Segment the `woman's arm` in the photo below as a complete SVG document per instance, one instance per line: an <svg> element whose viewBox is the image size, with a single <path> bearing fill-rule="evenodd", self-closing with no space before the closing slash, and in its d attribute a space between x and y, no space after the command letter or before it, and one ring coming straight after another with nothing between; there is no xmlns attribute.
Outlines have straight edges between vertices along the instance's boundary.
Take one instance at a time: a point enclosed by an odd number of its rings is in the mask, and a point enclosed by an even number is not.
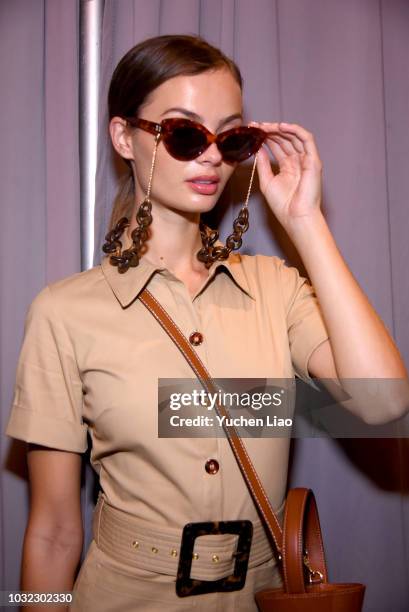
<svg viewBox="0 0 409 612"><path fill-rule="evenodd" d="M21 589L27 591L59 593L72 590L83 544L83 531L80 500L81 454L51 449L29 443L27 455L30 485L30 512L24 539L21 575ZM45 606L24 606L24 611L34 611L61 612L67 608L49 604Z"/></svg>
<svg viewBox="0 0 409 612"><path fill-rule="evenodd" d="M298 226L293 231L292 238L307 270L319 301L329 334L337 374L339 378L399 378L407 375L403 362L391 337L346 264L337 247L323 216L320 211L314 218L307 217L300 220ZM315 376L322 376L319 359L310 364Z"/></svg>
<svg viewBox="0 0 409 612"><path fill-rule="evenodd" d="M405 384L385 384L384 390L378 389L379 407L375 409L372 401L364 401L351 408L359 416L368 422L384 422L402 416L409 408L408 398L407 371L395 343L352 274L338 249L320 208L322 193L321 181L322 167L312 133L295 124L259 124L262 128L272 132L268 144L280 167L280 172L274 177L266 150L259 151L258 168L261 188L272 210L286 230L301 257L315 290L329 334L329 340L318 347L310 357L308 370L316 377L341 379L345 390L356 394L357 384L348 389L348 379L401 379L405 379ZM362 387L363 397L367 394Z"/></svg>
<svg viewBox="0 0 409 612"><path fill-rule="evenodd" d="M337 247L324 218L321 213L314 223L307 220L298 228L299 234L293 238L315 289L329 334L330 340L320 345L311 355L308 367L311 374L322 379L341 378L343 388L354 398L354 403L350 402L344 405L369 424L381 424L402 416L409 408L408 384L403 381L407 376L407 371L397 348L381 319L371 305L343 259ZM388 379L379 385L367 379ZM362 379L359 383L350 379Z"/></svg>

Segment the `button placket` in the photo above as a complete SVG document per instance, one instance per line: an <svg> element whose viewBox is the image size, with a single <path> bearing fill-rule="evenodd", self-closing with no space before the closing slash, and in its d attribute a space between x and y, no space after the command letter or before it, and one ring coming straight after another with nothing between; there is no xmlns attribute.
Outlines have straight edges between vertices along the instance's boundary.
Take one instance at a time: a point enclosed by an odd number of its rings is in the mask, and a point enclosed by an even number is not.
<svg viewBox="0 0 409 612"><path fill-rule="evenodd" d="M205 336L203 331L199 309L196 308L195 304L192 300L187 288L183 282L175 278L172 284L175 289L174 298L178 311L178 316L174 317L190 344L196 349L201 347L200 354L200 358L205 362L206 357L204 344ZM185 312L185 321L183 321L183 315ZM172 312L168 313L173 316ZM185 300L187 296L189 299Z"/></svg>
<svg viewBox="0 0 409 612"><path fill-rule="evenodd" d="M206 342L206 330L203 329L201 315L201 298L205 299L206 291L203 286L196 294L192 300L186 286L180 281L174 278L168 286L172 294L172 301L178 311L169 313L180 328L191 345L212 375L211 367L208 363L207 347ZM201 468L204 479L202 483L201 499L200 504L204 512L210 512L220 505L221 493L220 486L221 478L214 478L215 474L208 474L203 466L209 458L216 455L218 450L218 443L216 439L212 439L211 427L209 427L209 437L204 445L205 451ZM213 412L205 413L215 418ZM202 389L200 383L197 381L198 388ZM180 359L185 359L182 355Z"/></svg>

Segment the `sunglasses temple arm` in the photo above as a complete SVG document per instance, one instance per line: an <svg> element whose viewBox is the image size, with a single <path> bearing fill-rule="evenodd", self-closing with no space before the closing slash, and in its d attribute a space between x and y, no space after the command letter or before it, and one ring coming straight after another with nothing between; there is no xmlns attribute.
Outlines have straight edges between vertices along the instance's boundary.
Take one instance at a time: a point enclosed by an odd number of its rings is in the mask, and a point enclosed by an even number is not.
<svg viewBox="0 0 409 612"><path fill-rule="evenodd" d="M162 131L162 127L160 124L156 123L146 120L134 117L126 118L126 119L132 126L137 127L153 135L159 135Z"/></svg>

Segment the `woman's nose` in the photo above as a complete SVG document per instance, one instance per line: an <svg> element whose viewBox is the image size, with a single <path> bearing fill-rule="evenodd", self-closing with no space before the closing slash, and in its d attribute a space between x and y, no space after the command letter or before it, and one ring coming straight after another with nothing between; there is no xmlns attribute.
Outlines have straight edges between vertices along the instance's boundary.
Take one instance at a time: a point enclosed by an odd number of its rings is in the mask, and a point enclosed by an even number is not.
<svg viewBox="0 0 409 612"><path fill-rule="evenodd" d="M213 165L219 165L222 160L222 156L215 142L214 142L196 159L200 163L210 163Z"/></svg>

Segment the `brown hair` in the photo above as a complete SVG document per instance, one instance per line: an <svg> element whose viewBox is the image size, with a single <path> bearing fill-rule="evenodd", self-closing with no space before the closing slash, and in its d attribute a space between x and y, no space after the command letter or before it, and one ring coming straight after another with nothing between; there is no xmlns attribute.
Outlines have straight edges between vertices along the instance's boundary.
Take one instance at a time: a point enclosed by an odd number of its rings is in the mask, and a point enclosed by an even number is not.
<svg viewBox="0 0 409 612"><path fill-rule="evenodd" d="M164 35L145 40L132 48L123 56L114 71L109 88L108 101L109 119L115 116L125 117L136 116L140 107L152 91L169 79L178 76L199 74L206 71L226 67L232 74L242 89L243 82L238 66L220 50L214 47L200 37L185 35ZM114 203L110 221L111 230L123 216L130 218L134 204L134 180L131 167L128 161L129 172L122 177Z"/></svg>

